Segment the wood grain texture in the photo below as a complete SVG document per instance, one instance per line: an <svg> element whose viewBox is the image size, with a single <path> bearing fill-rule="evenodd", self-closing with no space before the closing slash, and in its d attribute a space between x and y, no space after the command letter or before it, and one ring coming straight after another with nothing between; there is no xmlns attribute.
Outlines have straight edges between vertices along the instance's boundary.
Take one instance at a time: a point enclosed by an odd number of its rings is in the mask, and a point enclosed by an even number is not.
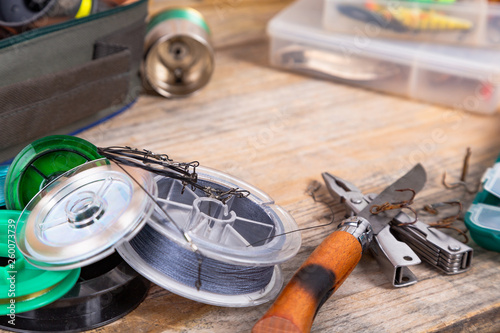
<svg viewBox="0 0 500 333"><path fill-rule="evenodd" d="M478 182L484 170L492 164L500 152L500 115L485 116L457 111L273 69L268 65L268 45L264 33L266 21L290 1L241 0L242 5L219 16L213 2L191 1L208 17L217 47L215 72L209 85L197 94L186 99L170 100L144 94L130 110L80 135L98 146L129 145L166 153L177 160L199 160L202 164L237 176L265 191L293 215L300 227L316 226L327 221L331 213L327 205L315 202L304 192L311 180L321 181L321 173L326 171L350 181L367 193L380 191L420 161L428 172L428 183L416 198L415 206L460 198L468 205L473 198L461 191L447 191L440 185L441 173L447 169L450 179L459 177L466 146L473 148L469 181ZM380 270L374 258L366 253L350 276L322 308L314 322L311 332L500 332L500 257L498 253L487 251L470 242L475 252L471 270L460 275L445 276L424 263L411 268L420 281L411 287L395 289ZM121 320L92 332L96 333L191 332L248 332L271 305L267 304L251 308L225 308L206 305L180 297L158 287L153 287L144 303ZM337 226L303 231L303 245L297 256L282 265L286 282L313 251ZM337 222L343 218L343 207L332 200L323 187L318 198L332 205ZM155 7L161 1L153 1Z"/></svg>
<svg viewBox="0 0 500 333"><path fill-rule="evenodd" d="M211 82L204 90L187 99L169 100L154 96L142 96L133 108L112 120L82 134L84 138L98 145L126 144L166 153L178 160L199 160L202 164L235 175L266 191L295 218L300 227L316 226L328 220L331 211L325 205L315 202L304 192L311 180L321 180L321 173L327 171L349 180L366 192L378 192L402 175L417 162L422 162L428 174L428 182L417 198L415 206L460 198L467 204L473 199L461 191L446 191L440 184L442 172L447 170L451 179L459 177L466 147L470 146L473 152L469 180L477 183L485 169L493 163L500 151L500 114L489 117L461 112L276 70L268 66L268 44L263 40L220 50L216 56L216 69ZM471 241L469 245L475 252L471 270L461 275L445 276L425 264L412 268L420 282L408 288L394 289L370 254L364 255L352 274L324 306L314 321L312 332L423 332L444 330L458 322L465 324L456 328L456 332L499 332L498 321L493 317L476 328L474 320L463 321L500 310L500 259L498 253L483 250ZM146 302L122 320L93 332L126 332L133 326L137 332L248 332L268 308L268 304L248 309L215 307L190 301L154 286ZM303 232L303 245L298 255L282 265L286 281L326 236L335 230L333 226ZM337 222L343 218L343 208L338 203L334 206ZM333 203L323 188L321 198Z"/></svg>
<svg viewBox="0 0 500 333"><path fill-rule="evenodd" d="M339 288L361 259L362 249L358 240L350 234L344 231L335 231L326 238L313 252L301 266L269 309L252 329L252 333L276 333L287 332L306 333L310 332L314 317L322 304Z"/></svg>
<svg viewBox="0 0 500 333"><path fill-rule="evenodd" d="M154 96L142 96L131 110L81 135L98 145L127 144L167 153L179 160L199 160L202 164L235 175L264 190L291 213L300 227L316 226L327 221L330 214L329 208L312 200L305 192L311 180L321 180L321 173L327 171L349 180L366 192L378 192L402 175L417 162L422 162L428 174L428 182L417 198L415 206L459 198L468 204L473 198L460 191L447 191L440 184L442 172L447 170L451 179L459 177L466 147L470 146L473 152L469 180L476 183L486 168L492 164L500 151L500 118L498 114L489 117L447 109L352 87L275 70L268 65L268 43L262 40L219 50L216 56L216 69L211 82L204 90L187 99L169 100ZM314 321L312 332L422 332L443 330L455 326L456 332L499 332L498 321L493 318L476 327L473 319L484 313L497 313L500 308L500 259L498 253L483 250L471 241L468 245L475 251L471 270L461 275L445 276L423 263L412 269L420 281L409 288L394 289L369 253L364 255L352 274L324 306ZM214 307L185 299L154 286L148 298L138 309L119 321L93 332L126 332L133 326L135 332L248 332L268 308L268 304L248 309ZM282 265L286 282L324 238L336 229L332 226L303 232L303 245L298 255ZM342 205L334 204L337 222L343 218ZM323 188L321 198L333 202ZM465 325L451 326L458 322Z"/></svg>

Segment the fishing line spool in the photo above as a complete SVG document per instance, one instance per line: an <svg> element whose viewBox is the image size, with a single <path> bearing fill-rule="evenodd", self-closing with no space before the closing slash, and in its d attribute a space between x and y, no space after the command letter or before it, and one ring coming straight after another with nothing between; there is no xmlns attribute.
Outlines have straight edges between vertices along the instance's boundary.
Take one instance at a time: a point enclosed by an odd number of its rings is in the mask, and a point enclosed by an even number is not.
<svg viewBox="0 0 500 333"><path fill-rule="evenodd" d="M27 312L16 314L15 326L9 324L10 317L6 316L0 317L0 327L11 331L24 332L80 332L106 325L117 320L132 311L144 300L147 295L150 283L126 264L118 254L114 253L108 257L91 265L82 268L80 276L76 284L68 293L58 300L42 308Z"/></svg>
<svg viewBox="0 0 500 333"><path fill-rule="evenodd" d="M19 211L0 211L6 214L11 212L10 221L11 230L1 229L9 232L17 258L16 269L20 271L16 283L22 280L21 297L16 299L16 327L9 324L10 316L0 317L0 325L9 330L41 332L69 331L81 331L104 325L118 319L134 309L146 297L149 286L149 282L132 269L115 253L108 256L113 250L104 248L102 252L71 266L78 267L100 260L96 263L84 267L80 275L80 269L71 270L71 276L63 280L57 277L68 273L56 264L53 270L41 270L31 265L27 259L19 252L14 240L15 231L25 230L23 223L29 221L29 211L25 209L23 213ZM16 157L10 170L14 176L9 179L17 186L10 192L18 202L24 198L29 199L23 191L42 189L28 204L27 208L32 207L43 198L48 199L44 196L67 178L74 176L63 190L50 193L59 193L67 199L68 223L72 223L75 228L92 227L91 218L96 217L101 224L99 230L112 228L108 231L112 233L117 232L117 227L108 221L116 211L106 209L106 200L113 201L122 209L122 213L127 211L124 202L135 199L125 196L135 189L136 193L143 194L142 190L137 191L135 182L120 170L117 177L110 168L109 161L101 159L85 165L81 164L92 159L101 157L97 152L97 148L84 140L67 136L50 136L37 141L28 146ZM54 232L49 232L46 225L37 228L30 226L28 234L36 234L49 243L52 251L57 252L57 242L66 243L76 240L63 227L68 225L64 223ZM62 209L51 197L49 205L45 202L40 205L50 210L52 217ZM106 177L104 181L94 176L88 169L99 170L99 174ZM84 194L90 188L99 188L95 196ZM29 267L28 271L43 272L35 275L26 273L25 267ZM36 291L23 297L25 288ZM130 173L137 179L142 179L134 170ZM0 244L0 249L10 249L7 244ZM154 188L145 186L150 192L155 193ZM67 171L79 163L81 167ZM96 203L102 203L99 209L95 210ZM121 202L116 200L117 193L122 198ZM146 214L149 209L139 205ZM80 194L71 192L75 187ZM149 174L137 170L148 178ZM48 281L44 276L47 276L54 281ZM30 302L23 302L28 296ZM14 228L18 220L18 229ZM52 264L44 262L42 266ZM7 292L4 285L1 290ZM46 176L38 177L42 173Z"/></svg>
<svg viewBox="0 0 500 333"><path fill-rule="evenodd" d="M257 305L269 301L277 295L282 285L282 275L278 265L295 255L301 246L300 234L296 233L285 235L280 234L297 229L296 223L291 216L262 191L236 178L215 170L199 167L197 171L198 175L198 183L226 191L232 188L247 190L251 193L246 197L232 197L224 202L207 197L206 193L197 189L185 188L180 181L160 176L154 177L158 187L158 201L163 209L156 209L147 224L137 236L117 249L121 256L135 269L154 283L179 295L201 302L221 306L241 307ZM180 233L177 227L184 231L200 251L194 254L184 234Z"/></svg>
<svg viewBox="0 0 500 333"><path fill-rule="evenodd" d="M80 274L80 269L61 271L56 272L41 270L29 264L19 252L15 245L14 237L15 223L20 215L20 211L0 210L0 255L2 262L0 269L0 315L16 314L35 309L53 302L67 293L75 284Z"/></svg>
<svg viewBox="0 0 500 333"><path fill-rule="evenodd" d="M16 156L12 162L5 179L5 199L7 208L13 210L22 210L28 203L43 187L62 174L86 162L97 159L102 157L98 154L97 149L94 145L82 139L76 137L59 135L45 137L35 141L27 146Z"/></svg>
<svg viewBox="0 0 500 333"><path fill-rule="evenodd" d="M31 200L21 214L19 221L20 225L16 230L16 238L19 249L29 262L35 266L50 270L64 270L91 264L113 253L116 246L123 242L132 238L142 227L154 208L154 203L143 188L155 197L157 190L152 174L139 169L128 170L129 174L125 174L122 169L105 159L100 159L79 166L67 172L51 182Z"/></svg>
<svg viewBox="0 0 500 333"><path fill-rule="evenodd" d="M171 8L158 13L149 19L145 41L145 53L142 68L142 73L146 86L153 88L156 92L165 97L180 97L189 95L205 86L209 81L214 69L214 52L211 42L209 27L201 14L192 8Z"/></svg>

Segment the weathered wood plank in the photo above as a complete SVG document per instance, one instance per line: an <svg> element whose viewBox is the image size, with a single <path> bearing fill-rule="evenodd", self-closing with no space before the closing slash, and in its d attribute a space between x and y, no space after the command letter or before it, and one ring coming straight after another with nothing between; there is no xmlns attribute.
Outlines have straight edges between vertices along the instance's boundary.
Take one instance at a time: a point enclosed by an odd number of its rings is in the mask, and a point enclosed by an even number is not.
<svg viewBox="0 0 500 333"><path fill-rule="evenodd" d="M326 222L330 212L326 206L315 202L303 192L312 179L320 180L321 172L328 171L352 181L366 191L379 191L416 162L422 162L428 171L428 184L418 197L417 205L463 197L463 193L444 190L440 184L442 171L448 170L450 177L458 177L466 147L471 146L473 151L470 180L477 182L485 168L491 165L500 151L500 114L488 117L458 112L330 82L322 81L274 70L267 65L268 46L263 41L241 47L227 48L217 54L217 68L211 84L197 95L181 100L167 100L152 96L143 96L134 108L108 123L84 133L83 137L99 145L129 144L167 153L179 160L199 160L202 164L234 174L265 190L294 216L301 228ZM324 306L316 318L313 328L314 332L414 332L455 330L466 332L494 332L498 327L493 318L488 322L486 314L498 314L500 294L500 267L498 254L486 251L469 242L476 252L471 272L455 276L444 276L423 263L413 270L421 281L410 288L393 289L368 253L341 288ZM120 332L136 326L138 332L247 332L270 305L264 305L249 309L219 308L190 301L155 287L146 301L135 311L120 321L97 331L102 332ZM328 233L334 230L333 226L303 232L303 248L296 257L282 266L287 280ZM343 209L337 203L334 207L337 220L341 219ZM332 203L323 188L322 197Z"/></svg>

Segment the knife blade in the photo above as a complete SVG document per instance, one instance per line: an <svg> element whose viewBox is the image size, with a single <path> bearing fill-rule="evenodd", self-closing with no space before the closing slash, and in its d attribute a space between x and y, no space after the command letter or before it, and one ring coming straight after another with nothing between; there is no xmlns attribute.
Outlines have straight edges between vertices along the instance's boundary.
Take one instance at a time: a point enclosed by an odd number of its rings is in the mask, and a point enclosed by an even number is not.
<svg viewBox="0 0 500 333"><path fill-rule="evenodd" d="M407 189L412 189L417 193L422 189L426 181L426 174L425 170L421 164L418 164L409 171L409 172L385 189L368 205L361 211L357 215L366 219L369 220L373 230L373 234L376 235L390 223L398 214L402 210L398 209L388 210L375 215L370 212L371 207L375 205L380 206L387 202L391 203L395 201L403 201L405 196L409 199L409 194L405 192L399 192L396 190Z"/></svg>

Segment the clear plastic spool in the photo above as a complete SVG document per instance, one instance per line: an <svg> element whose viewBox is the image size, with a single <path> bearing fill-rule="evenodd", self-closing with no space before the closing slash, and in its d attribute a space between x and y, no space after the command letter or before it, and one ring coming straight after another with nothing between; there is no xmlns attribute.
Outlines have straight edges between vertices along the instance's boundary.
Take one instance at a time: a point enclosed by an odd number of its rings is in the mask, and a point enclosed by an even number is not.
<svg viewBox="0 0 500 333"><path fill-rule="evenodd" d="M161 209L157 208L147 223L154 229L183 248L190 249L182 233L173 225L172 221L191 238L203 256L236 265L255 267L256 266L274 266L291 258L298 252L301 242L300 232L280 235L298 228L291 216L262 191L242 181L218 171L205 168L197 168L199 184L225 190L233 188L248 190L251 194L245 198L232 197L225 203L215 199L206 197L204 192L186 187L185 189L180 181L159 176L155 177L158 187L158 196L157 200L169 216L165 216ZM127 262L144 276L160 286L182 296L198 301L214 305L239 307L257 305L273 299L280 291L282 284L282 276L279 267L275 266L273 276L267 286L259 291L241 295L222 295L207 291L198 290L166 276L147 263L145 259L140 257L128 242L116 249Z"/></svg>
<svg viewBox="0 0 500 333"><path fill-rule="evenodd" d="M16 239L19 249L31 264L49 270L61 270L84 266L97 261L111 254L116 246L132 238L142 227L154 209L154 202L141 187L154 196L158 190L151 174L139 169L127 168L128 175L118 166L102 159L84 164L69 171L50 183L31 200L20 217L16 231Z"/></svg>
<svg viewBox="0 0 500 333"><path fill-rule="evenodd" d="M220 189L226 189L236 188L248 190L251 194L245 198L232 197L224 204L217 200L209 198L201 191L186 187L182 194L183 184L179 181L159 176L155 178L159 190L157 199L169 216L165 215L160 209L156 209L148 223L159 232L185 248L190 248L184 237L171 223L170 218L190 236L203 254L208 257L230 263L244 265L269 265L282 263L295 255L300 247L301 239L299 232L282 235L281 234L298 229L295 221L282 207L275 205L273 200L259 189L240 180L217 171L206 168L198 168L198 183Z"/></svg>

